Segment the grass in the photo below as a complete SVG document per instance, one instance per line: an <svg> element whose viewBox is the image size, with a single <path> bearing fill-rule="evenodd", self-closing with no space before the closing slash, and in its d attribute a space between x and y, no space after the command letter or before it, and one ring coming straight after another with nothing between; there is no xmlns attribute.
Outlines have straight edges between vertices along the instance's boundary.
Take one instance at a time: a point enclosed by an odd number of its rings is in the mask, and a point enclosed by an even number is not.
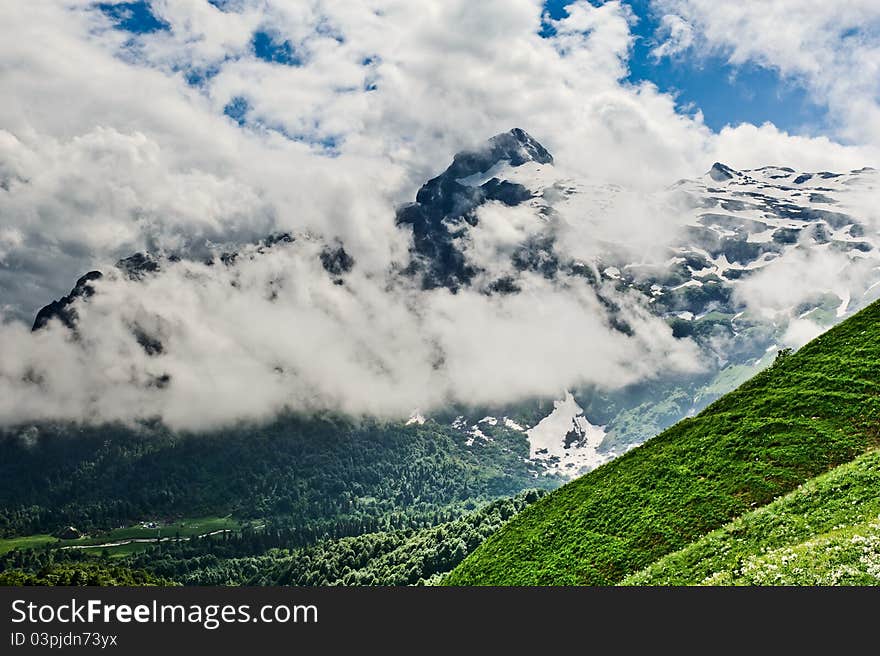
<svg viewBox="0 0 880 656"><path fill-rule="evenodd" d="M750 556L738 569L719 572L702 582L707 585L783 585L818 586L841 585L880 586L880 516L872 521L823 534L800 544L774 550L766 554Z"/></svg>
<svg viewBox="0 0 880 656"><path fill-rule="evenodd" d="M42 547L43 545L58 541L56 537L44 534L37 534L35 535L3 539L0 539L0 555L16 549L22 550Z"/></svg>
<svg viewBox="0 0 880 656"><path fill-rule="evenodd" d="M443 581L450 585L614 584L735 519L793 490L803 483L880 445L880 304L875 303L792 354L786 355L733 392L714 402L696 417L682 421L636 449L557 490L524 511L476 550Z"/></svg>
<svg viewBox="0 0 880 656"><path fill-rule="evenodd" d="M91 551L100 551L105 549L112 557L120 557L141 551L153 544L156 538L188 538L223 530L238 530L242 524L229 516L224 517L208 516L207 517L187 518L170 523L158 523L156 528L146 528L139 524L110 530L102 533L69 540L60 540L54 536L42 534L5 539L0 540L0 555L16 549L23 550L37 548L49 544L53 547L66 547L75 546ZM151 540L151 542L135 542L103 548L104 544L128 540Z"/></svg>
<svg viewBox="0 0 880 656"><path fill-rule="evenodd" d="M209 517L191 518L183 519L173 523L157 523L157 528L146 528L139 525L111 530L90 540L95 543L108 542L129 539L146 539L159 537L174 537L178 534L182 537L190 537L204 534L219 530L236 529L240 527L240 523L230 517Z"/></svg>
<svg viewBox="0 0 880 656"><path fill-rule="evenodd" d="M880 452L873 451L808 482L793 492L739 518L682 549L666 556L623 581L626 585L761 584L880 584L880 542L871 543L871 536L880 537Z"/></svg>

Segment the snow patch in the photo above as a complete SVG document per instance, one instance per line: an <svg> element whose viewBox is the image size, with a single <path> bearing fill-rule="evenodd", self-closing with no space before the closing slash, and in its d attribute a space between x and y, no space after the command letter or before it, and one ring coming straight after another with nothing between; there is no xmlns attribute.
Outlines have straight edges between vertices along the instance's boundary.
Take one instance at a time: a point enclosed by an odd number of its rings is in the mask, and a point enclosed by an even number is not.
<svg viewBox="0 0 880 656"><path fill-rule="evenodd" d="M508 417L504 417L503 420L505 427L522 432L526 429L518 423L513 420L509 419Z"/></svg>
<svg viewBox="0 0 880 656"><path fill-rule="evenodd" d="M604 426L595 426L583 415L583 411L570 392L566 392L563 400L554 402L554 410L534 427L526 431L530 446L530 459L541 462L545 465L546 471L567 477L572 477L590 470L611 459L614 453L599 453L598 448L606 435Z"/></svg>
<svg viewBox="0 0 880 656"><path fill-rule="evenodd" d="M477 424L471 426L468 432L469 437L466 442L466 446L472 446L477 438L482 440L486 442L493 442L492 438L488 436L480 430Z"/></svg>
<svg viewBox="0 0 880 656"><path fill-rule="evenodd" d="M836 311L836 317L841 318L845 316L847 310L850 303L851 297L849 290L846 290L842 295L842 299L841 303Z"/></svg>
<svg viewBox="0 0 880 656"><path fill-rule="evenodd" d="M407 421L405 425L423 425L427 419L418 411L414 411L410 417Z"/></svg>
<svg viewBox="0 0 880 656"><path fill-rule="evenodd" d="M690 280L669 289L672 291L688 287L703 287L703 281L694 280Z"/></svg>

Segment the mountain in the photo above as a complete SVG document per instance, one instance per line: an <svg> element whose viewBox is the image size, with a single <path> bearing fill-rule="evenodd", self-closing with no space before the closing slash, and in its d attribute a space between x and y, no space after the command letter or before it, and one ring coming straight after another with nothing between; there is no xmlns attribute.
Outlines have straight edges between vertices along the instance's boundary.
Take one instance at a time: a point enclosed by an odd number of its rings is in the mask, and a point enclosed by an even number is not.
<svg viewBox="0 0 880 656"><path fill-rule="evenodd" d="M396 224L410 227L413 235L411 273L420 273L423 286L428 289L441 286L455 290L470 283L479 270L471 263L458 245L468 226L477 226L476 210L487 203L498 202L508 206L515 206L533 198L533 192L520 183L487 174L531 164L536 166L552 164L553 158L544 147L521 129L516 129L494 136L480 150L459 152L444 172L426 183L419 189L414 203L403 206L397 211Z"/></svg>
<svg viewBox="0 0 880 656"><path fill-rule="evenodd" d="M69 294L58 299L41 308L34 319L32 330L36 331L46 327L52 319L58 320L67 328L73 330L77 321L77 316L74 303L77 299L88 298L94 294L93 281L100 279L104 275L99 271L91 271L82 276L76 283Z"/></svg>
<svg viewBox="0 0 880 656"><path fill-rule="evenodd" d="M0 541L0 580L9 585L227 585L396 585L432 585L527 505L539 499L544 492L532 489L513 497L496 500L448 521L436 520L434 524L420 528L386 525L382 529L345 537L323 538L303 545L296 541L296 532L277 526L244 526L237 530L215 531L188 539L177 539L173 530L159 545L155 541L156 531L150 531L154 538L135 544L134 554L129 552L122 536L141 529L120 529L115 532L118 552L107 557L99 552L102 547L89 548L79 539L73 549L56 544L56 548L3 550L3 545Z"/></svg>
<svg viewBox="0 0 880 656"><path fill-rule="evenodd" d="M644 211L644 193L571 176L538 141L520 129L494 136L481 148L461 152L388 220L413 237L404 261L391 264L382 283L415 296L470 294L490 300L528 293L530 281L544 280L552 290L576 287L594 292L602 319L615 334L634 336L633 311L661 319L674 338L695 344L706 367L697 373L664 372L620 389L594 385L559 390L559 395L488 407L454 403L389 422L324 413L282 413L270 420L193 433L172 430L155 420L95 426L43 421L0 429L0 537L17 544L47 544L59 528L72 527L98 541L112 529L145 521L169 525L172 519L231 515L241 528L221 539L177 543L164 571L146 555L127 564L179 582L406 582L431 581L466 557L447 580L453 583L609 583L666 576L659 557L691 559L709 549L699 539L876 445L876 350L870 328L880 313L873 305L792 356L787 348L792 334L813 334L843 320L878 294L878 253L869 200L876 197L876 171L806 173L773 166L744 172L717 162L706 174L647 196L648 206L672 226L649 257L597 230L630 206ZM339 241L312 234L279 233L250 244L219 247L197 265L201 281L216 276L234 289L246 262L308 263L332 289L354 294L359 263ZM137 253L79 279L70 293L41 309L32 330L67 329L72 343L87 342L89 304L107 303L101 288L110 279L125 281L129 301L188 256L184 253ZM155 371L146 384L173 393L173 378L159 368L172 342L142 308L122 323ZM549 489L587 473L524 510L483 544L505 502L480 510L483 505L534 487ZM47 564L32 550L0 558L0 568L37 572ZM736 579L738 564L715 558L680 576L692 582L700 572ZM800 549L801 543L762 542L756 537L739 551L744 559L760 559L757 549ZM851 516L852 537L871 539L871 526ZM70 561L90 555L57 547L45 556ZM833 526L804 540L837 540ZM807 296L790 288L809 273ZM317 564L322 557L334 562L333 573ZM767 367L736 393L721 397ZM274 302L274 277L264 292ZM211 551L214 561L201 563L202 551Z"/></svg>
<svg viewBox="0 0 880 656"><path fill-rule="evenodd" d="M648 262L621 242L606 242L571 227L581 222L589 225L621 204L625 207L631 193L621 187L574 179L557 169L551 154L520 129L494 137L483 149L458 154L447 170L421 187L414 202L399 209L396 223L413 231L411 260L404 271L419 278L424 288L476 289L488 295L519 293L526 275L540 275L563 286L570 280L587 280L602 303L609 325L625 333L630 329L619 306L622 300L639 305L668 322L677 338L694 340L702 350L705 371L687 376L669 374L620 389L576 388L532 407L461 409L453 424L472 433L481 421L508 421L508 413L529 418L521 428L530 437L532 459L545 470L572 477L613 458L700 409L771 363L774 355L802 331L815 335L879 296L880 250L868 215L880 184L879 172L867 168L841 173L811 173L775 166L739 171L717 162L701 178L680 181L650 199L657 212L673 212L677 227L654 259ZM833 266L826 276L811 280L806 294L786 289L801 271L823 267ZM490 221L516 228L519 240L502 244L494 242L497 229L485 224ZM592 239L590 260L579 257L571 246L572 236ZM578 408L567 421L559 420L557 406Z"/></svg>
<svg viewBox="0 0 880 656"><path fill-rule="evenodd" d="M531 490L512 498L495 501L458 519L418 530L373 533L327 541L266 560L255 570L245 574L245 579L215 579L219 569L224 575L230 569L226 567L195 571L186 566L186 558L179 563L163 563L163 570L172 579L180 569L186 571L185 584L196 582L201 585L240 583L251 585L429 585L460 562L481 543L529 504L540 498L542 491ZM158 571L151 567L149 555L145 554L140 560L147 569Z"/></svg>
<svg viewBox="0 0 880 656"><path fill-rule="evenodd" d="M556 398L532 399L501 407L434 408L426 417L461 434L473 450L493 438L494 426L522 433L529 442L531 466L539 473L571 478L614 458L706 405L772 362L774 354L802 333L817 334L880 295L880 252L865 199L876 196L880 175L872 169L812 173L774 166L741 171L717 162L700 178L680 181L649 197L648 211L674 217L670 233L650 258L629 248L624 238L609 242L593 228L644 194L622 187L574 177L559 168L550 152L527 132L517 128L494 136L479 148L459 152L445 170L418 189L414 201L399 208L393 222L412 237L408 260L394 265L388 273L393 285L415 283L427 293L440 288L477 291L488 296L519 294L527 276L540 276L561 288L573 281L586 282L596 294L609 327L629 335L627 307L638 307L666 321L677 339L693 341L699 348L703 371L684 375L666 372L618 390L593 385L562 390ZM225 268L302 240L318 240L321 265L337 285L358 265L341 244L318 236L283 233L254 244L216 253L208 262ZM74 329L78 304L88 303L101 272L92 271L78 281L70 294L42 308L34 321L35 331L54 318ZM145 280L182 255L138 253L117 263L116 269L131 280ZM130 328L148 356L162 352L162 337L141 323ZM807 294L786 290L801 271L817 269L833 267L810 282ZM168 378L157 376L154 385L168 385Z"/></svg>
<svg viewBox="0 0 880 656"><path fill-rule="evenodd" d="M880 446L877 428L880 417L880 303L875 303L793 353L782 352L773 365L696 416L684 420L639 447L556 490L532 505L490 538L444 580L449 585L480 585L611 584L620 582L667 555L695 544L688 556L670 558L670 563L684 562L700 573L699 558L706 554L705 545L717 545L717 533L700 545L699 539L744 514L742 522L724 530L728 538L750 536L757 554L762 539L768 547L779 547L779 536L759 532L755 517L746 515L826 472ZM876 532L871 524L855 526L851 535L824 535L822 544L858 535L869 541ZM826 517L810 530L834 532ZM778 502L790 511L802 497ZM838 485L855 485L859 478L846 476ZM866 514L866 523L876 519Z"/></svg>
<svg viewBox="0 0 880 656"><path fill-rule="evenodd" d="M775 166L739 171L718 162L700 179L680 181L652 199L658 212L668 203L679 216L678 229L665 247L664 260L649 263L628 258L626 243L598 243L592 261L577 259L563 239L570 234L568 227L577 222L591 224L631 192L617 185L603 185L572 179L556 169L550 152L520 129L494 136L481 150L460 152L445 171L422 186L414 202L398 209L396 223L413 231L410 271L419 272L424 287L477 287L488 293L516 293L523 272L538 272L549 278L585 277L599 289L604 282L641 293L658 314L674 319L678 333L692 335L707 331L701 320L711 311L735 316L744 309L734 292L739 283L796 252L834 250L854 259L878 260L876 236L866 230L865 219L854 213L867 210L851 202L861 193L875 192L880 181L877 170L866 168L845 173L806 173ZM473 247L486 233L481 214L491 208L520 230L520 241L510 244L500 268L494 251L488 257ZM829 279L827 288L817 289L815 295L837 294L835 312L841 317L857 300ZM736 335L745 329L730 317L715 321ZM817 301L813 307L799 308L798 316L824 304ZM522 209L529 209L530 220L522 220Z"/></svg>

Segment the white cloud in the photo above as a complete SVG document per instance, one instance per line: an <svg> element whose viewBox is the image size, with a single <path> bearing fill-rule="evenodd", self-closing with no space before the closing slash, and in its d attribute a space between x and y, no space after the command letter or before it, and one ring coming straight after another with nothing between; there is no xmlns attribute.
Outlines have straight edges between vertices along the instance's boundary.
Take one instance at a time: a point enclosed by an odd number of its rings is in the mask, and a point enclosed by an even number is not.
<svg viewBox="0 0 880 656"><path fill-rule="evenodd" d="M823 332L826 328L808 319L798 319L789 323L782 338L782 344L791 348L800 348Z"/></svg>
<svg viewBox="0 0 880 656"><path fill-rule="evenodd" d="M648 258L678 221L676 213L653 202L655 191L679 178L701 174L716 158L742 168L772 163L804 168L855 168L878 162L870 131L855 132L855 118L870 115L871 62L857 66L853 109L846 110L854 146L788 135L772 126L739 126L714 134L695 116L677 113L675 99L650 84L625 83L633 17L626 4L574 2L551 40L539 37L543 7L539 0L391 0L288 2L277 0L243 0L224 12L204 0L153 0L150 7L171 29L140 35L125 34L87 0L0 3L0 60L4 71L0 109L0 293L7 318L29 318L40 305L67 292L78 275L140 249L201 253L224 241L239 245L277 229L341 239L359 264L345 287L333 285L315 259L316 242L300 239L293 248L228 269L181 262L144 286L108 277L81 320L90 339L78 344L56 329L32 335L18 320L0 327L0 421L52 416L87 420L159 415L176 426L203 425L265 415L285 406L393 414L454 399L478 402L549 393L579 381L619 385L669 367L687 369L698 365L690 344L673 340L666 326L622 298L634 338L609 329L588 290L531 279L521 295L504 299L440 292L415 298L406 290L386 287L388 266L405 258L408 235L394 226L394 207L446 166L455 152L515 126L524 127L551 150L563 175L602 189L613 183L627 187L607 206L602 198L567 215L565 246L571 256L589 258L598 239L627 239ZM683 3L666 3L669 53L693 47L684 20L699 35L715 34ZM302 65L290 66L257 59L250 44L258 28L288 42ZM128 325L147 322L167 339L167 353L149 359L133 341ZM784 67L822 89L825 60L799 65L772 52ZM527 222L505 225L486 208L485 225L501 242L529 229ZM223 107L238 97L249 103L244 128L223 114ZM764 30L745 14L732 17L754 42ZM789 48L822 26L804 15L804 32L785 37ZM492 244L474 243L474 255L492 265ZM754 50L733 50L733 62L766 55ZM833 102L848 90L831 85L823 92ZM842 55L832 61L838 73L855 62ZM844 26L869 13L865 2L861 13L845 12ZM165 372L173 382L165 390L150 383ZM267 301L269 281L281 285L277 301Z"/></svg>
<svg viewBox="0 0 880 656"><path fill-rule="evenodd" d="M85 421L131 420L158 416L174 428L205 428L242 419L263 419L284 408L404 417L415 407L431 408L450 401L475 404L507 401L556 392L560 385L592 383L615 387L652 375L659 369L692 370L700 365L694 345L673 339L670 328L634 304L623 313L635 330L634 337L609 329L593 292L584 284L564 287L539 277L528 279L522 294L490 298L475 292L422 292L397 286L391 290L361 274L350 274L345 285L335 285L320 267L316 242L301 240L254 257L240 256L235 266L167 262L163 273L138 282L112 274L95 284L99 292L79 308L80 342L56 325L32 335L20 322L0 327L0 337L8 350L0 363L0 420L7 422L63 418ZM137 343L131 328L136 327L162 343L162 353L149 357Z"/></svg>
<svg viewBox="0 0 880 656"><path fill-rule="evenodd" d="M875 165L878 161L878 149L868 144L858 145L843 145L826 136L810 137L791 134L767 122L759 126L743 123L735 127L725 126L711 141L710 153L715 160L721 161L738 169L756 168L767 165L788 166L803 171L817 171L824 170L845 171Z"/></svg>
<svg viewBox="0 0 880 656"><path fill-rule="evenodd" d="M842 299L866 289L873 281L872 272L876 272L876 262L870 259L854 259L846 253L834 250L830 245L807 248L790 253L779 261L742 281L736 291L753 312L771 317L801 303L815 298L816 290L831 289ZM876 234L875 227L871 233Z"/></svg>
<svg viewBox="0 0 880 656"><path fill-rule="evenodd" d="M694 31L690 24L679 16L674 14L665 14L660 19L657 36L660 41L652 50L652 54L657 60L665 57L678 55L688 50L694 44Z"/></svg>
<svg viewBox="0 0 880 656"><path fill-rule="evenodd" d="M687 47L701 53L721 55L734 65L753 63L777 70L782 75L806 86L815 101L829 107L829 118L836 126L840 136L855 143L871 143L875 148L880 145L880 5L874 0L849 0L845 2L828 2L824 0L775 0L771 2L716 2L712 0L652 0L653 9L663 14L660 37L667 37L654 52L660 55L679 53Z"/></svg>

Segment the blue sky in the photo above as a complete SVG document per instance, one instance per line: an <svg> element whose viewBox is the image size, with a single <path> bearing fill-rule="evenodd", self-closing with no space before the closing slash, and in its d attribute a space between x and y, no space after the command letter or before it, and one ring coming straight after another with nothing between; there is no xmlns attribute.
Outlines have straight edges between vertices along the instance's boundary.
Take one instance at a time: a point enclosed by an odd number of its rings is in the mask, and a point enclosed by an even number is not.
<svg viewBox="0 0 880 656"><path fill-rule="evenodd" d="M144 0L117 4L111 3L96 3L97 8L116 21L117 26L121 29L134 33L147 33L169 29L169 26L153 14L148 3Z"/></svg>
<svg viewBox="0 0 880 656"><path fill-rule="evenodd" d="M726 125L737 125L744 122L760 125L769 121L785 131L796 134L820 134L825 131L825 109L812 101L807 91L793 81L783 79L773 70L752 64L736 67L729 65L722 56L698 57L690 55L656 60L651 54L653 36L659 24L649 8L650 0L624 0L640 19L632 29L637 38L629 64L630 70L629 81L636 83L647 80L656 84L661 91L673 93L683 111L690 112L701 110L706 124L717 132ZM137 0L132 2L114 5L98 4L99 8L116 21L119 28L136 33L147 33L169 28L151 12L147 1ZM296 65L300 62L289 43L261 30L256 33L252 44L255 55L268 61ZM572 0L547 0L546 7L553 19L566 16L565 8ZM223 8L223 2L213 2L218 7Z"/></svg>
<svg viewBox="0 0 880 656"><path fill-rule="evenodd" d="M632 29L637 38L629 63L630 71L629 80L633 82L650 81L657 85L661 91L674 93L681 107L702 110L705 123L716 132L728 124L735 125L745 122L760 125L768 121L789 132L813 134L822 132L825 120L825 108L811 102L808 92L792 81L782 79L775 71L754 65L734 67L718 56L701 58L689 56L656 60L650 53L654 45L652 38L659 23L649 9L649 0L625 0L640 20ZM572 0L548 0L545 5L551 16L558 19L566 15L564 7L570 4Z"/></svg>

